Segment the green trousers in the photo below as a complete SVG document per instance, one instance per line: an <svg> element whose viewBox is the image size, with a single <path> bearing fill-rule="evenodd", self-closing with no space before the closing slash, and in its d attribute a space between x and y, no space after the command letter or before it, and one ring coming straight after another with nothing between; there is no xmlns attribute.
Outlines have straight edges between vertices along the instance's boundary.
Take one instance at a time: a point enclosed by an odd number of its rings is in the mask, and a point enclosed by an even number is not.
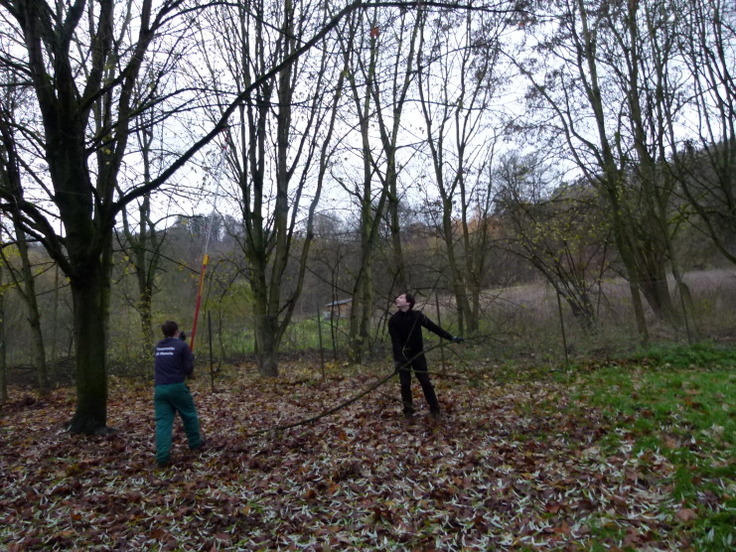
<svg viewBox="0 0 736 552"><path fill-rule="evenodd" d="M198 417L193 399L188 387L185 383L164 385L156 385L154 389L154 405L156 426L155 430L156 452L156 463L165 464L169 462L172 443L172 428L175 415L177 411L182 420L190 449L198 449L202 444Z"/></svg>

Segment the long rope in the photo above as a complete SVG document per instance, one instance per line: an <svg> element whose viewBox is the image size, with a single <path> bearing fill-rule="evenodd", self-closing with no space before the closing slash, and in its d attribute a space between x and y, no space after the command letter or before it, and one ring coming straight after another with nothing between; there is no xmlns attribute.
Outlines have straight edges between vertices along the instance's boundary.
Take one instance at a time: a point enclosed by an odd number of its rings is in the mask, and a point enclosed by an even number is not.
<svg viewBox="0 0 736 552"><path fill-rule="evenodd" d="M317 422L321 419L336 413L345 408L353 404L384 385L396 376L400 370L407 369L415 359L437 348L445 345L441 339L439 342L427 348L420 351L400 365L395 367L392 372L353 396L333 407L323 411L313 416L288 424L281 424L258 430L250 433L243 436L243 438L251 438L262 434L281 432L301 426ZM463 338L464 341L493 338L491 334ZM437 280L433 286L433 292L439 280ZM429 299L432 292L430 292L425 304Z"/></svg>
<svg viewBox="0 0 736 552"><path fill-rule="evenodd" d="M249 438L268 433L280 432L300 426L310 424L335 413L351 405L379 388L387 383L403 369L406 369L418 357L429 352L438 347L446 345L441 341L417 353L409 359L403 364L396 368L389 374L343 402L316 415L292 423L273 426L247 434L242 438ZM487 334L464 339L464 341L489 338L491 334Z"/></svg>

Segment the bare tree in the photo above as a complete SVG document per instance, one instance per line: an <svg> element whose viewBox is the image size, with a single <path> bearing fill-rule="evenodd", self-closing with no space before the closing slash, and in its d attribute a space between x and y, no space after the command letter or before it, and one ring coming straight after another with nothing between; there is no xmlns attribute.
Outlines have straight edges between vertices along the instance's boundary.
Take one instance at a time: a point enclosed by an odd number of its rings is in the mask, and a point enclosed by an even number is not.
<svg viewBox="0 0 736 552"><path fill-rule="evenodd" d="M393 282L401 290L409 289L401 240L400 203L400 193L398 182L401 169L400 147L412 146L401 144L400 140L410 101L409 93L415 83L417 71L415 56L420 44L420 37L426 21L427 10L421 8L409 15L404 9L392 14L384 14L372 22L370 33L372 51L383 52L389 51L396 52L395 58L390 55L385 74L377 75L368 85L368 92L371 96L375 110L375 119L380 139L380 157L385 158L385 167L377 169L375 174L388 194L386 207L391 241Z"/></svg>
<svg viewBox="0 0 736 552"><path fill-rule="evenodd" d="M667 132L680 109L675 71L670 69L677 61L671 23L677 16L664 4L646 1L614 4L609 2L586 3L581 0L561 0L548 3L550 20L540 27L551 31L538 37L529 61L517 65L531 81L533 92L528 97L541 100L532 106L552 115L545 123L566 142L569 157L605 200L617 249L629 280L638 328L643 340L648 340L648 330L640 294L644 295L655 316L675 322L675 312L667 281L667 265L675 267L675 278L682 283L671 243L673 179L663 171Z"/></svg>
<svg viewBox="0 0 736 552"><path fill-rule="evenodd" d="M348 20L345 30L339 36L347 77L347 86L350 92L350 101L359 134L359 144L349 150L351 155L357 158L360 169L352 169L345 163L331 174L351 197L359 213L355 226L358 245L358 260L351 268L353 279L351 294L352 304L349 317L348 352L351 362L360 362L368 350L370 335L370 326L374 311L372 266L389 197L389 181L395 178L395 136L389 136L386 121L382 122L383 141L373 133L378 115L382 78L380 71L384 41L381 29L387 13L377 11L369 13L357 12ZM392 49L393 54L400 55L400 49ZM379 175L383 163L384 175ZM400 92L394 87L392 93Z"/></svg>
<svg viewBox="0 0 736 552"><path fill-rule="evenodd" d="M736 61L736 6L726 0L693 0L681 4L682 26L678 37L692 85L692 102L696 125L686 136L694 136L683 143L682 133L671 132L669 136L673 158L673 174L678 178L687 201L697 215L690 220L710 238L725 258L736 265L736 150L736 79L733 71Z"/></svg>
<svg viewBox="0 0 736 552"><path fill-rule="evenodd" d="M43 396L50 392L50 384L41 321L41 316L37 300L35 276L29 254L28 240L22 224L22 214L16 203L9 206L9 214L15 239L14 244L20 260L20 267L17 271L7 259L5 246L0 252L0 256L4 262L8 274L27 307L29 328L32 339L31 352L36 373L39 393ZM18 127L14 119L15 106L9 105L16 101L11 90L5 90L8 94L0 101L0 190L20 201L24 200L20 161L15 137Z"/></svg>
<svg viewBox="0 0 736 552"><path fill-rule="evenodd" d="M133 181L122 195L117 194L119 173L128 152L129 135L137 114L166 101L169 115L189 105L196 90L179 87L169 91L148 88L143 96L135 95L144 65L159 62L177 64L188 47L189 26L208 5L189 6L179 0L125 4L118 15L115 0L88 3L84 0L50 5L40 0L0 0L0 21L4 36L20 38L0 52L0 67L13 75L17 86L33 89L40 120L31 120L27 138L36 149L37 157L23 166L29 172L38 164L34 185L41 199L32 201L0 192L3 201L19 208L26 233L41 242L69 279L73 297L76 358L77 407L69 428L74 432L94 433L107 432L107 326L109 310L112 233L118 214L135 199L159 188L225 127L229 118L256 87L271 79L325 37L358 3L346 6L281 59L278 65L263 68L264 74L255 75L249 87L232 100L215 124L179 151L176 159L148 182ZM64 230L58 233L49 219L58 215ZM178 127L171 127L172 134L179 137Z"/></svg>
<svg viewBox="0 0 736 552"><path fill-rule="evenodd" d="M422 119L428 150L431 188L438 191L441 203L440 226L446 252L449 285L456 302L460 332L477 331L480 315L480 292L489 252L489 220L493 192L489 175L498 134L490 125L491 101L500 92L502 80L499 57L503 33L508 25L507 14L476 14L470 11L462 13L438 13L423 29L417 55L418 88Z"/></svg>
<svg viewBox="0 0 736 552"><path fill-rule="evenodd" d="M498 170L500 183L499 215L505 223L507 248L528 261L553 287L569 306L585 332L595 332L602 279L608 273L609 261L607 254L609 235L606 220L592 189L581 184L565 186L551 170L532 155L525 158L512 154L505 158Z"/></svg>
<svg viewBox="0 0 736 552"><path fill-rule="evenodd" d="M239 239L247 264L244 273L252 289L257 356L261 373L270 377L278 374L277 352L292 315L302 288L308 255L313 237L312 224L327 169L335 116L335 104L339 101L343 79L339 66L332 63L329 42L322 54L307 55L289 64L299 45L299 37L324 24L324 20L312 18L312 4L264 1L224 11L213 21L218 32L228 36L219 51L213 43L206 44L217 56L203 51L208 71L202 77L217 83L224 104L229 93L241 94L248 88L233 124L224 132L228 164L225 174L237 183L242 222ZM273 78L256 83L257 77L276 65L282 67ZM295 277L287 279L291 259L295 259Z"/></svg>
<svg viewBox="0 0 736 552"><path fill-rule="evenodd" d="M40 154L35 168L30 160L23 165L27 171L33 171L35 191L46 198L37 202L5 192L2 199L16 205L26 232L42 243L69 279L73 295L76 356L77 409L69 427L74 432L106 432L107 404L107 330L113 228L118 214L134 197L160 185L163 179L130 188L121 196L116 196L118 174L128 152L129 133L136 114L161 100L155 89L142 96L134 94L145 60L165 54L162 43L157 43L158 55L150 49L163 33L170 33L167 43L176 45L186 29L176 29L176 14L185 6L179 1L124 6L121 14L113 0L93 4L80 0L72 3L49 5L39 0L3 0L0 4L2 23L5 30L22 39L0 53L0 65L14 75L16 84L33 90L40 120L25 134ZM54 206L63 225L63 233L58 233L50 222L44 201Z"/></svg>

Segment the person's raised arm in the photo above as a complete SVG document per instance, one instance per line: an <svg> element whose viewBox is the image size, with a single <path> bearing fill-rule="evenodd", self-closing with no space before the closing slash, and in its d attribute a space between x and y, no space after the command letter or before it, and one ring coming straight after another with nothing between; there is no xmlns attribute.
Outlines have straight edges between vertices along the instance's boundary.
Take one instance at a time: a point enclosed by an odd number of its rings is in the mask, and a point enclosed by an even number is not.
<svg viewBox="0 0 736 552"><path fill-rule="evenodd" d="M455 342L459 342L463 341L463 338L453 335L436 324L426 316L427 315L422 314L422 326L439 336L445 339Z"/></svg>

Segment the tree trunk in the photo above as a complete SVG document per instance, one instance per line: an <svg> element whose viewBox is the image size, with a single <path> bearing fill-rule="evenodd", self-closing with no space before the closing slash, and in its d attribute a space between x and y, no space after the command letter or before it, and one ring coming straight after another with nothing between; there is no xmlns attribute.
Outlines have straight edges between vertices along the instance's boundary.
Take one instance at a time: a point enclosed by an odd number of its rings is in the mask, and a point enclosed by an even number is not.
<svg viewBox="0 0 736 552"><path fill-rule="evenodd" d="M348 359L352 363L357 364L362 363L365 357L369 340L369 331L373 300L372 293L372 271L370 265L370 260L367 260L353 291L353 300L350 317ZM369 257L373 256L368 252Z"/></svg>
<svg viewBox="0 0 736 552"><path fill-rule="evenodd" d="M348 334L348 357L350 362L359 363L363 361L368 343L373 302L372 285L372 262L379 235L378 231L381 225L389 195L388 185L385 178L381 180L381 185L378 190L373 187L375 159L371 145L370 123L374 108L373 101L379 94L374 90L378 55L377 36L372 35L368 50L369 60L361 75L364 80L359 83L352 71L348 76L360 129L362 149L362 185L352 192L359 204L360 210L359 228L360 246L360 259L352 289L352 304ZM343 52L349 58L353 50ZM365 91L361 91L361 86L365 86ZM375 21L370 21L371 25L375 25ZM350 49L354 48L351 43Z"/></svg>
<svg viewBox="0 0 736 552"><path fill-rule="evenodd" d="M139 292L138 310L140 318L141 335L143 340L142 345L145 351L150 351L150 348L155 341L153 329L152 304L153 294L153 288L149 285L145 285Z"/></svg>
<svg viewBox="0 0 736 552"><path fill-rule="evenodd" d="M278 344L276 337L278 322L274 323L273 316L270 315L257 308L254 324L254 330L256 338L256 355L259 372L263 377L278 377L279 373L277 356Z"/></svg>
<svg viewBox="0 0 736 552"><path fill-rule="evenodd" d="M648 303L657 319L671 322L675 322L675 312L669 287L667 280L667 274L664 266L665 258L657 260L651 260L648 266L644 266L644 275L640 277L638 283ZM646 263L640 256L637 262Z"/></svg>
<svg viewBox="0 0 736 552"><path fill-rule="evenodd" d="M69 429L72 433L99 434L107 433L107 365L107 311L106 307L104 277L105 272L99 258L86 263L87 272L70 277L73 302L74 331L76 362L77 408Z"/></svg>
<svg viewBox="0 0 736 552"><path fill-rule="evenodd" d="M443 231L447 252L448 264L450 275L450 283L456 303L458 326L458 332L464 334L469 325L471 330L475 330L475 324L471 323L472 317L472 312L466 291L466 284L463 271L457 258L453 229L454 227L452 217L452 205L451 196L443 197Z"/></svg>
<svg viewBox="0 0 736 552"><path fill-rule="evenodd" d="M629 284L637 327L640 339L640 343L642 347L648 347L649 343L649 334L640 293L638 285L634 282L630 280Z"/></svg>
<svg viewBox="0 0 736 552"><path fill-rule="evenodd" d="M402 293L408 290L408 286L401 237L401 227L399 213L398 191L396 185L396 177L389 181L390 191L388 204L389 224L389 229L391 238L394 276L394 289L398 289Z"/></svg>
<svg viewBox="0 0 736 552"><path fill-rule="evenodd" d="M5 322L6 318L5 313L5 291L3 286L4 282L4 274L5 270L0 264L0 403L4 403L8 400L7 381L6 347L5 330Z"/></svg>
<svg viewBox="0 0 736 552"><path fill-rule="evenodd" d="M618 188L615 183L620 177L616 174L616 170L611 168L609 163L608 179L604 187L604 195L609 198L612 215L611 224L615 242L625 268L629 283L637 328L642 345L646 346L649 341L649 336L647 324L641 297L642 289L640 283L639 273L634 254L631 249L632 238L628 228L629 223L621 215L622 208L616 196Z"/></svg>
<svg viewBox="0 0 736 552"><path fill-rule="evenodd" d="M30 328L32 347L31 352L36 373L39 392L40 396L46 396L50 391L50 386L43 335L41 328L41 317L36 296L35 280L28 252L28 246L25 234L19 224L15 221L16 234L18 239L18 247L21 259L24 292L23 293L28 310L28 320Z"/></svg>

